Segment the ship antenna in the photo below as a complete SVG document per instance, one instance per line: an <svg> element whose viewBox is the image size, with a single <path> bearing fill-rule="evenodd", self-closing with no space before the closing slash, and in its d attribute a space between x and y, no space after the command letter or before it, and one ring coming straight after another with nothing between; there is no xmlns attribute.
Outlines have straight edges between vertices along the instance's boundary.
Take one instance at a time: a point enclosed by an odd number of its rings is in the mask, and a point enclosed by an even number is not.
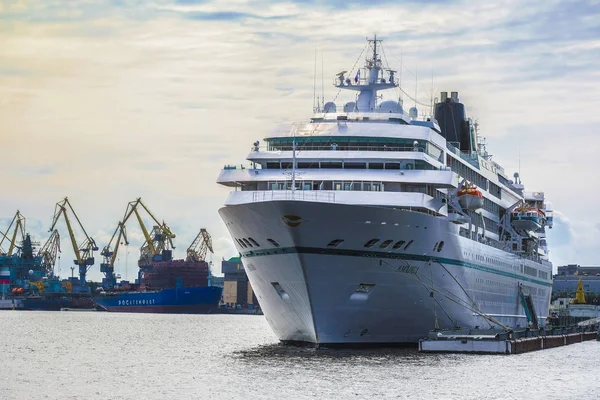
<svg viewBox="0 0 600 400"><path fill-rule="evenodd" d="M418 83L418 73L417 69L418 67L416 64L415 69L415 95L414 99L415 103L414 107L416 108L417 106L417 97L418 87L417 89Z"/></svg>
<svg viewBox="0 0 600 400"><path fill-rule="evenodd" d="M293 141L293 155L292 174L292 192L295 192L295 182L296 162L296 141L295 136L294 134Z"/></svg>
<svg viewBox="0 0 600 400"><path fill-rule="evenodd" d="M434 118L433 117L434 111L433 112L434 104L434 71L433 66L432 64L431 75L431 81L430 100L430 117Z"/></svg>
<svg viewBox="0 0 600 400"><path fill-rule="evenodd" d="M317 59L317 50L315 49L314 69L313 82L313 112L317 112L316 97L316 79Z"/></svg>
<svg viewBox="0 0 600 400"><path fill-rule="evenodd" d="M321 84L322 88L321 93L321 101L323 110L325 113L324 106L324 75L323 71L324 69L323 64L324 66L323 55L323 51L321 54L322 61L321 76L322 80Z"/></svg>
<svg viewBox="0 0 600 400"><path fill-rule="evenodd" d="M402 77L403 61L403 54L401 51L400 60L400 66L399 81L400 99L400 103L402 106L403 100L402 81Z"/></svg>

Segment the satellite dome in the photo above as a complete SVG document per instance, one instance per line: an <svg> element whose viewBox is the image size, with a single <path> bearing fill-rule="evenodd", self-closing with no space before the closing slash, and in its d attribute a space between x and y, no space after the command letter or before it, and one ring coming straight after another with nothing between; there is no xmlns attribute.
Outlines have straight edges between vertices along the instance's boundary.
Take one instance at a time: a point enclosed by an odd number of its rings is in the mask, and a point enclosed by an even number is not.
<svg viewBox="0 0 600 400"><path fill-rule="evenodd" d="M344 112L352 112L356 111L356 103L354 102L349 102L344 105Z"/></svg>
<svg viewBox="0 0 600 400"><path fill-rule="evenodd" d="M409 117L414 119L418 118L418 111L416 107L411 107L409 111Z"/></svg>
<svg viewBox="0 0 600 400"><path fill-rule="evenodd" d="M378 108L378 112L385 113L401 113L403 112L402 107L398 102L390 100L388 100L381 103Z"/></svg>
<svg viewBox="0 0 600 400"><path fill-rule="evenodd" d="M33 270L29 270L28 273L30 276L34 274L34 271Z"/></svg>
<svg viewBox="0 0 600 400"><path fill-rule="evenodd" d="M336 104L333 102L326 102L324 106L324 112L327 113L335 113L336 111Z"/></svg>

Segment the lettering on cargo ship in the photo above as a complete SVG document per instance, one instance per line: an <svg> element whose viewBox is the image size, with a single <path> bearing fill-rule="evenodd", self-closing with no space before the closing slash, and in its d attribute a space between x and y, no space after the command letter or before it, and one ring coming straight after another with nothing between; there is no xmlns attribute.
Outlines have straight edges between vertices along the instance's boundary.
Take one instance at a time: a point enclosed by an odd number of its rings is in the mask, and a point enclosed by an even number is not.
<svg viewBox="0 0 600 400"><path fill-rule="evenodd" d="M156 304L154 299L150 299L148 300L118 300L118 305L121 306L140 305L152 305Z"/></svg>

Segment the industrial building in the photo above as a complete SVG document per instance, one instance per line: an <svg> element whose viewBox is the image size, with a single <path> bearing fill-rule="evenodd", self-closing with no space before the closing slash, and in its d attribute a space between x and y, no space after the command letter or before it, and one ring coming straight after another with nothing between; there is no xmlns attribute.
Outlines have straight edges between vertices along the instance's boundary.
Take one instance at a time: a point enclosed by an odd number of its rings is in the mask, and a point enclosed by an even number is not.
<svg viewBox="0 0 600 400"><path fill-rule="evenodd" d="M243 266L240 257L234 257L227 260L222 260L222 271L224 278L223 303L229 307L234 308L248 308L252 309L258 306L258 302Z"/></svg>
<svg viewBox="0 0 600 400"><path fill-rule="evenodd" d="M568 265L558 267L558 274L554 276L553 283L553 297L568 297L569 294L575 293L580 278L582 279L583 287L586 294L600 295L600 266L582 266L575 264L570 264Z"/></svg>

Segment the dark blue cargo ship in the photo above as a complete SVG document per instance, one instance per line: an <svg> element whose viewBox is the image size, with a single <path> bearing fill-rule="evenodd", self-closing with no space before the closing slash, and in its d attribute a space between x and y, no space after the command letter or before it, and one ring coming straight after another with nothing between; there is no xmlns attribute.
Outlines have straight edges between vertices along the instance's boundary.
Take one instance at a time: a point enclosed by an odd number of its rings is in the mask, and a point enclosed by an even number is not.
<svg viewBox="0 0 600 400"><path fill-rule="evenodd" d="M156 291L136 291L119 293L119 292L102 293L94 297L99 308L112 312L134 312L138 313L142 312L155 313L178 313L205 314L217 309L222 293L223 289L215 286L204 286L202 287L179 287L164 289Z"/></svg>

